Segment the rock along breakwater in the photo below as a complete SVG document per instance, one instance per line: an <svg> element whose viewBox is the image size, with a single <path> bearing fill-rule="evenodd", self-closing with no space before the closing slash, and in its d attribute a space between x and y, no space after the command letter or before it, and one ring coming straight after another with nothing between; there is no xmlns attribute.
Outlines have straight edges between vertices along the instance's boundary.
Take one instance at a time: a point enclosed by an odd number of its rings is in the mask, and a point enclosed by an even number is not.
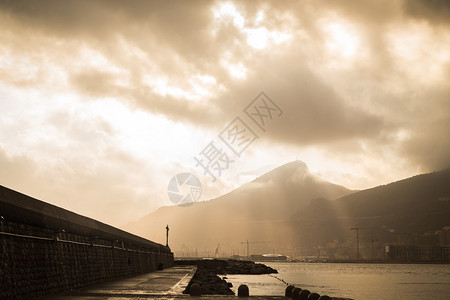
<svg viewBox="0 0 450 300"><path fill-rule="evenodd" d="M196 265L198 268L196 273L186 288L183 292L185 294L189 294L191 286L197 283L200 287L202 295L211 295L215 294L224 295L234 295L234 292L230 289L231 283L226 282L226 280L220 278L218 274L224 275L231 274L253 274L251 275L278 273L276 270L263 264L257 263L251 261L229 260L221 260L216 259L212 260L179 260L175 261L175 265Z"/></svg>

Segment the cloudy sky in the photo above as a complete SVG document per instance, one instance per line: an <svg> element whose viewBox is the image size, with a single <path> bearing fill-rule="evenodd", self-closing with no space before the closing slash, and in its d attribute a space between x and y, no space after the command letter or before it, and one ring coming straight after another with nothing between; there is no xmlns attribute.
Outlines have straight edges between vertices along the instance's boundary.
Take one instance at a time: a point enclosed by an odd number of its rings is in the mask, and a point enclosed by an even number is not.
<svg viewBox="0 0 450 300"><path fill-rule="evenodd" d="M191 172L199 178L203 187L202 200L218 196L275 167L297 159L305 162L311 171L324 179L354 189L363 189L450 166L450 2L445 0L287 1L95 1L0 1L0 184L54 204L117 226L136 220L162 205L172 204L167 195L168 181L179 172ZM259 109L266 115L264 128L259 127L245 112L246 107L263 91L281 111ZM220 153L222 167L229 158L229 165L217 174L215 182L193 158L205 157L213 144ZM237 156L220 137L237 129L241 133L251 133L258 138L249 141L242 136L233 141L246 148ZM238 127L229 126L238 117Z"/></svg>

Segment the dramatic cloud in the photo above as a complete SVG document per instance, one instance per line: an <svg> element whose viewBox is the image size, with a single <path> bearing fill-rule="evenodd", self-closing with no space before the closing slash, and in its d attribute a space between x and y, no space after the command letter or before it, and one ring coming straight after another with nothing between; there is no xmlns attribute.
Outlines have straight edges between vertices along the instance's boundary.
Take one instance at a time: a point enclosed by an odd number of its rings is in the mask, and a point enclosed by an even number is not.
<svg viewBox="0 0 450 300"><path fill-rule="evenodd" d="M423 19L433 24L443 23L448 25L450 22L450 4L447 0L405 0L405 9L406 13L416 18Z"/></svg>
<svg viewBox="0 0 450 300"><path fill-rule="evenodd" d="M184 171L196 173L204 186L203 200L220 195L243 183L241 174L260 175L270 165L279 165L298 158L305 161L309 168L324 178L354 189L374 186L421 172L447 168L450 164L450 140L447 133L450 121L450 38L448 1L403 0L391 1L244 1L49 1L0 1L0 141L2 166L0 183L46 200L117 225L136 219L161 205L171 204L166 195L167 183L173 175ZM193 160L211 141L219 142L218 134L236 117L241 117L259 137L241 156L232 156L233 162L215 183ZM261 131L242 111L263 90L284 112L281 116L270 121L266 131Z"/></svg>

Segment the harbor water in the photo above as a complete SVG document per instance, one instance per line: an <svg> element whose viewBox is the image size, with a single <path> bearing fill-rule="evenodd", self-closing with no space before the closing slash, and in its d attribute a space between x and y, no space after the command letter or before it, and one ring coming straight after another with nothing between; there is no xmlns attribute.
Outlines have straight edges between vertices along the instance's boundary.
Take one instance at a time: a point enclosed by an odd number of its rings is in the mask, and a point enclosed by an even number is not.
<svg viewBox="0 0 450 300"><path fill-rule="evenodd" d="M428 264L390 264L336 263L301 263L279 262L264 262L269 266L278 270L279 274L261 275L228 275L226 280L234 285L232 289L237 293L237 289L240 284L249 285L250 295L270 295L277 296L284 295L284 291L287 285L283 282L324 295L356 299L384 299L388 300L409 299L450 299L450 265Z"/></svg>

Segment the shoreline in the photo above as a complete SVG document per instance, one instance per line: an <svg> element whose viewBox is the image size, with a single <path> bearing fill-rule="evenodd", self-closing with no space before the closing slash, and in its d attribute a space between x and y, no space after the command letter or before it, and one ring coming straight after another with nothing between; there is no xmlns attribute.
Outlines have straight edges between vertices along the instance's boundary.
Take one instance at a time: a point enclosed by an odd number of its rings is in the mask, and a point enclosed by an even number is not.
<svg viewBox="0 0 450 300"><path fill-rule="evenodd" d="M296 260L238 260L230 258L222 258L212 259L208 258L204 259L200 258L185 258L187 257L179 258L174 257L175 263L181 261L188 261L186 262L199 261L203 262L206 261L225 261L229 260L236 261L247 261L264 264L265 263L334 263L343 263L366 264L423 264L442 265L446 265L450 264L450 261L441 261L443 262L435 261L397 261L375 260L326 260L322 259Z"/></svg>
<svg viewBox="0 0 450 300"><path fill-rule="evenodd" d="M328 263L333 264L340 263L367 264L388 264L392 265L399 264L423 264L442 265L446 265L450 264L450 262L419 262L415 261L411 262L393 261L389 261L365 260L364 261L360 260L326 260L328 261L316 260L318 261L312 260L306 261L298 260L286 261L274 260L272 261L259 261L257 262L270 263L324 263Z"/></svg>

